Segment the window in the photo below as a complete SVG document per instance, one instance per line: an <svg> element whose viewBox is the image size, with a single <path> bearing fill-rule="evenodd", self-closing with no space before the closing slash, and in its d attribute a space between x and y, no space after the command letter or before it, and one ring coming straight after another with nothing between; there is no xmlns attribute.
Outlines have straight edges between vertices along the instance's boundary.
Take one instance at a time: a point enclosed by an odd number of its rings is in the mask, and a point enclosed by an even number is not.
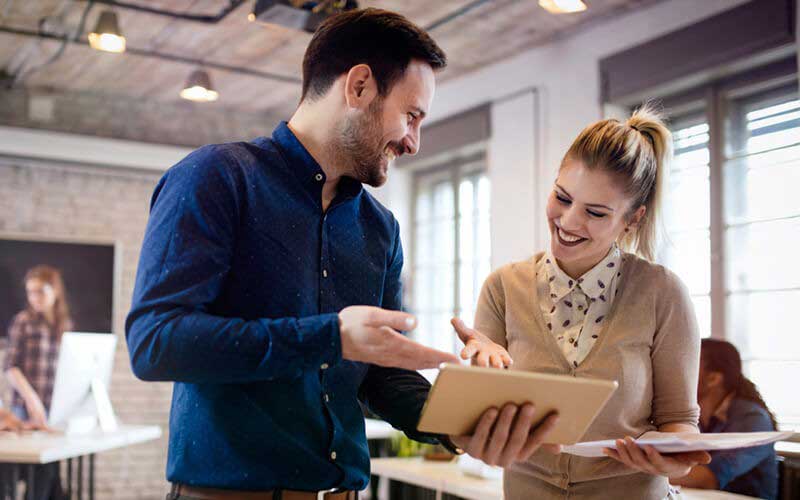
<svg viewBox="0 0 800 500"><path fill-rule="evenodd" d="M658 260L678 274L689 289L697 316L701 335L708 338L711 334L710 277L711 273L710 244L709 127L702 114L673 120L674 156L669 175L669 200L680 200L680 203L669 203L665 205L664 222L668 235L660 249Z"/></svg>
<svg viewBox="0 0 800 500"><path fill-rule="evenodd" d="M744 74L701 90L703 98L671 117L675 154L671 171L665 216L668 238L660 247L659 260L677 273L690 290L703 336L712 335L732 341L741 352L746 374L755 382L783 428L800 428L800 407L797 403L794 381L800 378L800 328L794 318L794 307L800 306L800 196L800 106L795 65L789 64L789 71L759 71L769 77L755 78Z"/></svg>
<svg viewBox="0 0 800 500"><path fill-rule="evenodd" d="M417 315L419 323L415 333L416 340L435 348L450 352L457 352L459 343L448 322L454 316L459 316L471 325L480 288L490 269L489 205L490 201L489 182L481 160L416 174L414 193L413 272L411 283L413 313Z"/></svg>

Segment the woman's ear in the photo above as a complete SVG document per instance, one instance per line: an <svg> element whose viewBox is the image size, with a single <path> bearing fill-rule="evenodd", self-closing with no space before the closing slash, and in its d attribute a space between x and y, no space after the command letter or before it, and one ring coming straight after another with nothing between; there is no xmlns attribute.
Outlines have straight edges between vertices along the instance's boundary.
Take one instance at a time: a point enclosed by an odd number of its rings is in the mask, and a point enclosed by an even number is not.
<svg viewBox="0 0 800 500"><path fill-rule="evenodd" d="M644 216L646 212L646 208L644 205L640 205L636 210L630 218L627 225L626 224L625 233L635 229L638 225Z"/></svg>
<svg viewBox="0 0 800 500"><path fill-rule="evenodd" d="M346 76L344 88L345 94L345 99L348 107L355 108L366 109L372 101L377 95L377 85L370 67L366 64L358 64L350 69Z"/></svg>
<svg viewBox="0 0 800 500"><path fill-rule="evenodd" d="M724 381L724 375L720 372L712 371L707 373L706 378L706 382L707 386L713 387L722 386Z"/></svg>

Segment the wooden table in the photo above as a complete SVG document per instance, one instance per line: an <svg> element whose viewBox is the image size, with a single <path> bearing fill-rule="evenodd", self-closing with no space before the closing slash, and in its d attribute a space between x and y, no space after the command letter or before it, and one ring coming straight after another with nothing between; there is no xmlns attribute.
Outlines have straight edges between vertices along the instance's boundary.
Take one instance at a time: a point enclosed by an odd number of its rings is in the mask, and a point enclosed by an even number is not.
<svg viewBox="0 0 800 500"><path fill-rule="evenodd" d="M36 465L67 460L67 474L66 493L69 499L73 494L73 459L76 460L77 473L75 494L78 499L83 499L85 480L83 462L84 457L88 457L88 495L90 500L95 500L94 472L95 454L157 439L161 436L161 429L157 426L121 426L118 430L111 432L96 431L80 435L69 435L41 432L0 432L0 463L10 464L8 478L5 485L0 479L0 498L7 496L17 499L17 482L22 477L26 478L27 498L32 497Z"/></svg>
<svg viewBox="0 0 800 500"><path fill-rule="evenodd" d="M425 461L419 458L378 458L371 461L372 474L391 480L403 482L435 491L436 500L441 500L443 493L454 495L469 500L503 500L502 479L483 479L466 475L458 468L458 464L454 461L448 462ZM682 488L683 497L687 500L736 500L753 499L750 497L719 491Z"/></svg>

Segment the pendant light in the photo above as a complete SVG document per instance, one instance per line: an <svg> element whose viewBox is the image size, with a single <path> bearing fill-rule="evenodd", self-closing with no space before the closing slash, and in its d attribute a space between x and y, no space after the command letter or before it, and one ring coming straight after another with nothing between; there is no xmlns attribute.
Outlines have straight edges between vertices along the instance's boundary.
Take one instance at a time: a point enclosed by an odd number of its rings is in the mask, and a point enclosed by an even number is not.
<svg viewBox="0 0 800 500"><path fill-rule="evenodd" d="M587 5L581 0L539 0L539 5L550 13L557 14L572 13L581 12L587 10Z"/></svg>
<svg viewBox="0 0 800 500"><path fill-rule="evenodd" d="M190 75L186 83L180 93L180 96L185 99L197 102L212 102L218 100L219 94L213 88L210 77L207 71L200 69L195 69Z"/></svg>
<svg viewBox="0 0 800 500"><path fill-rule="evenodd" d="M126 41L120 30L117 15L114 11L106 10L101 12L94 30L88 36L89 42L91 47L98 50L116 53L121 53L125 51L126 45Z"/></svg>

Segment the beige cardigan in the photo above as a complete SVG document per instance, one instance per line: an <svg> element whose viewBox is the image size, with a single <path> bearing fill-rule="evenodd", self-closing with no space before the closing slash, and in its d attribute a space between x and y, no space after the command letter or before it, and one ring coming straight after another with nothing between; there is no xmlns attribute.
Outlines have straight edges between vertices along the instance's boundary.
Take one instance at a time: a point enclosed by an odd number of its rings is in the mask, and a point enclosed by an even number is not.
<svg viewBox="0 0 800 500"><path fill-rule="evenodd" d="M695 314L687 290L675 275L664 268L630 254L623 254L619 291L600 336L593 348L578 367L571 366L560 351L554 338L546 329L537 298L536 264L542 253L529 260L507 265L492 273L485 282L476 311L475 328L506 348L514 360L513 369L619 381L619 387L583 437L584 441L637 436L668 423L697 424L699 413L696 397L700 343ZM529 461L509 467L505 475L506 499L559 497L551 492L569 493L569 497L611 498L623 493L625 498L665 498L670 490L666 478L639 473L610 458L584 458L566 454L554 455L539 450Z"/></svg>

